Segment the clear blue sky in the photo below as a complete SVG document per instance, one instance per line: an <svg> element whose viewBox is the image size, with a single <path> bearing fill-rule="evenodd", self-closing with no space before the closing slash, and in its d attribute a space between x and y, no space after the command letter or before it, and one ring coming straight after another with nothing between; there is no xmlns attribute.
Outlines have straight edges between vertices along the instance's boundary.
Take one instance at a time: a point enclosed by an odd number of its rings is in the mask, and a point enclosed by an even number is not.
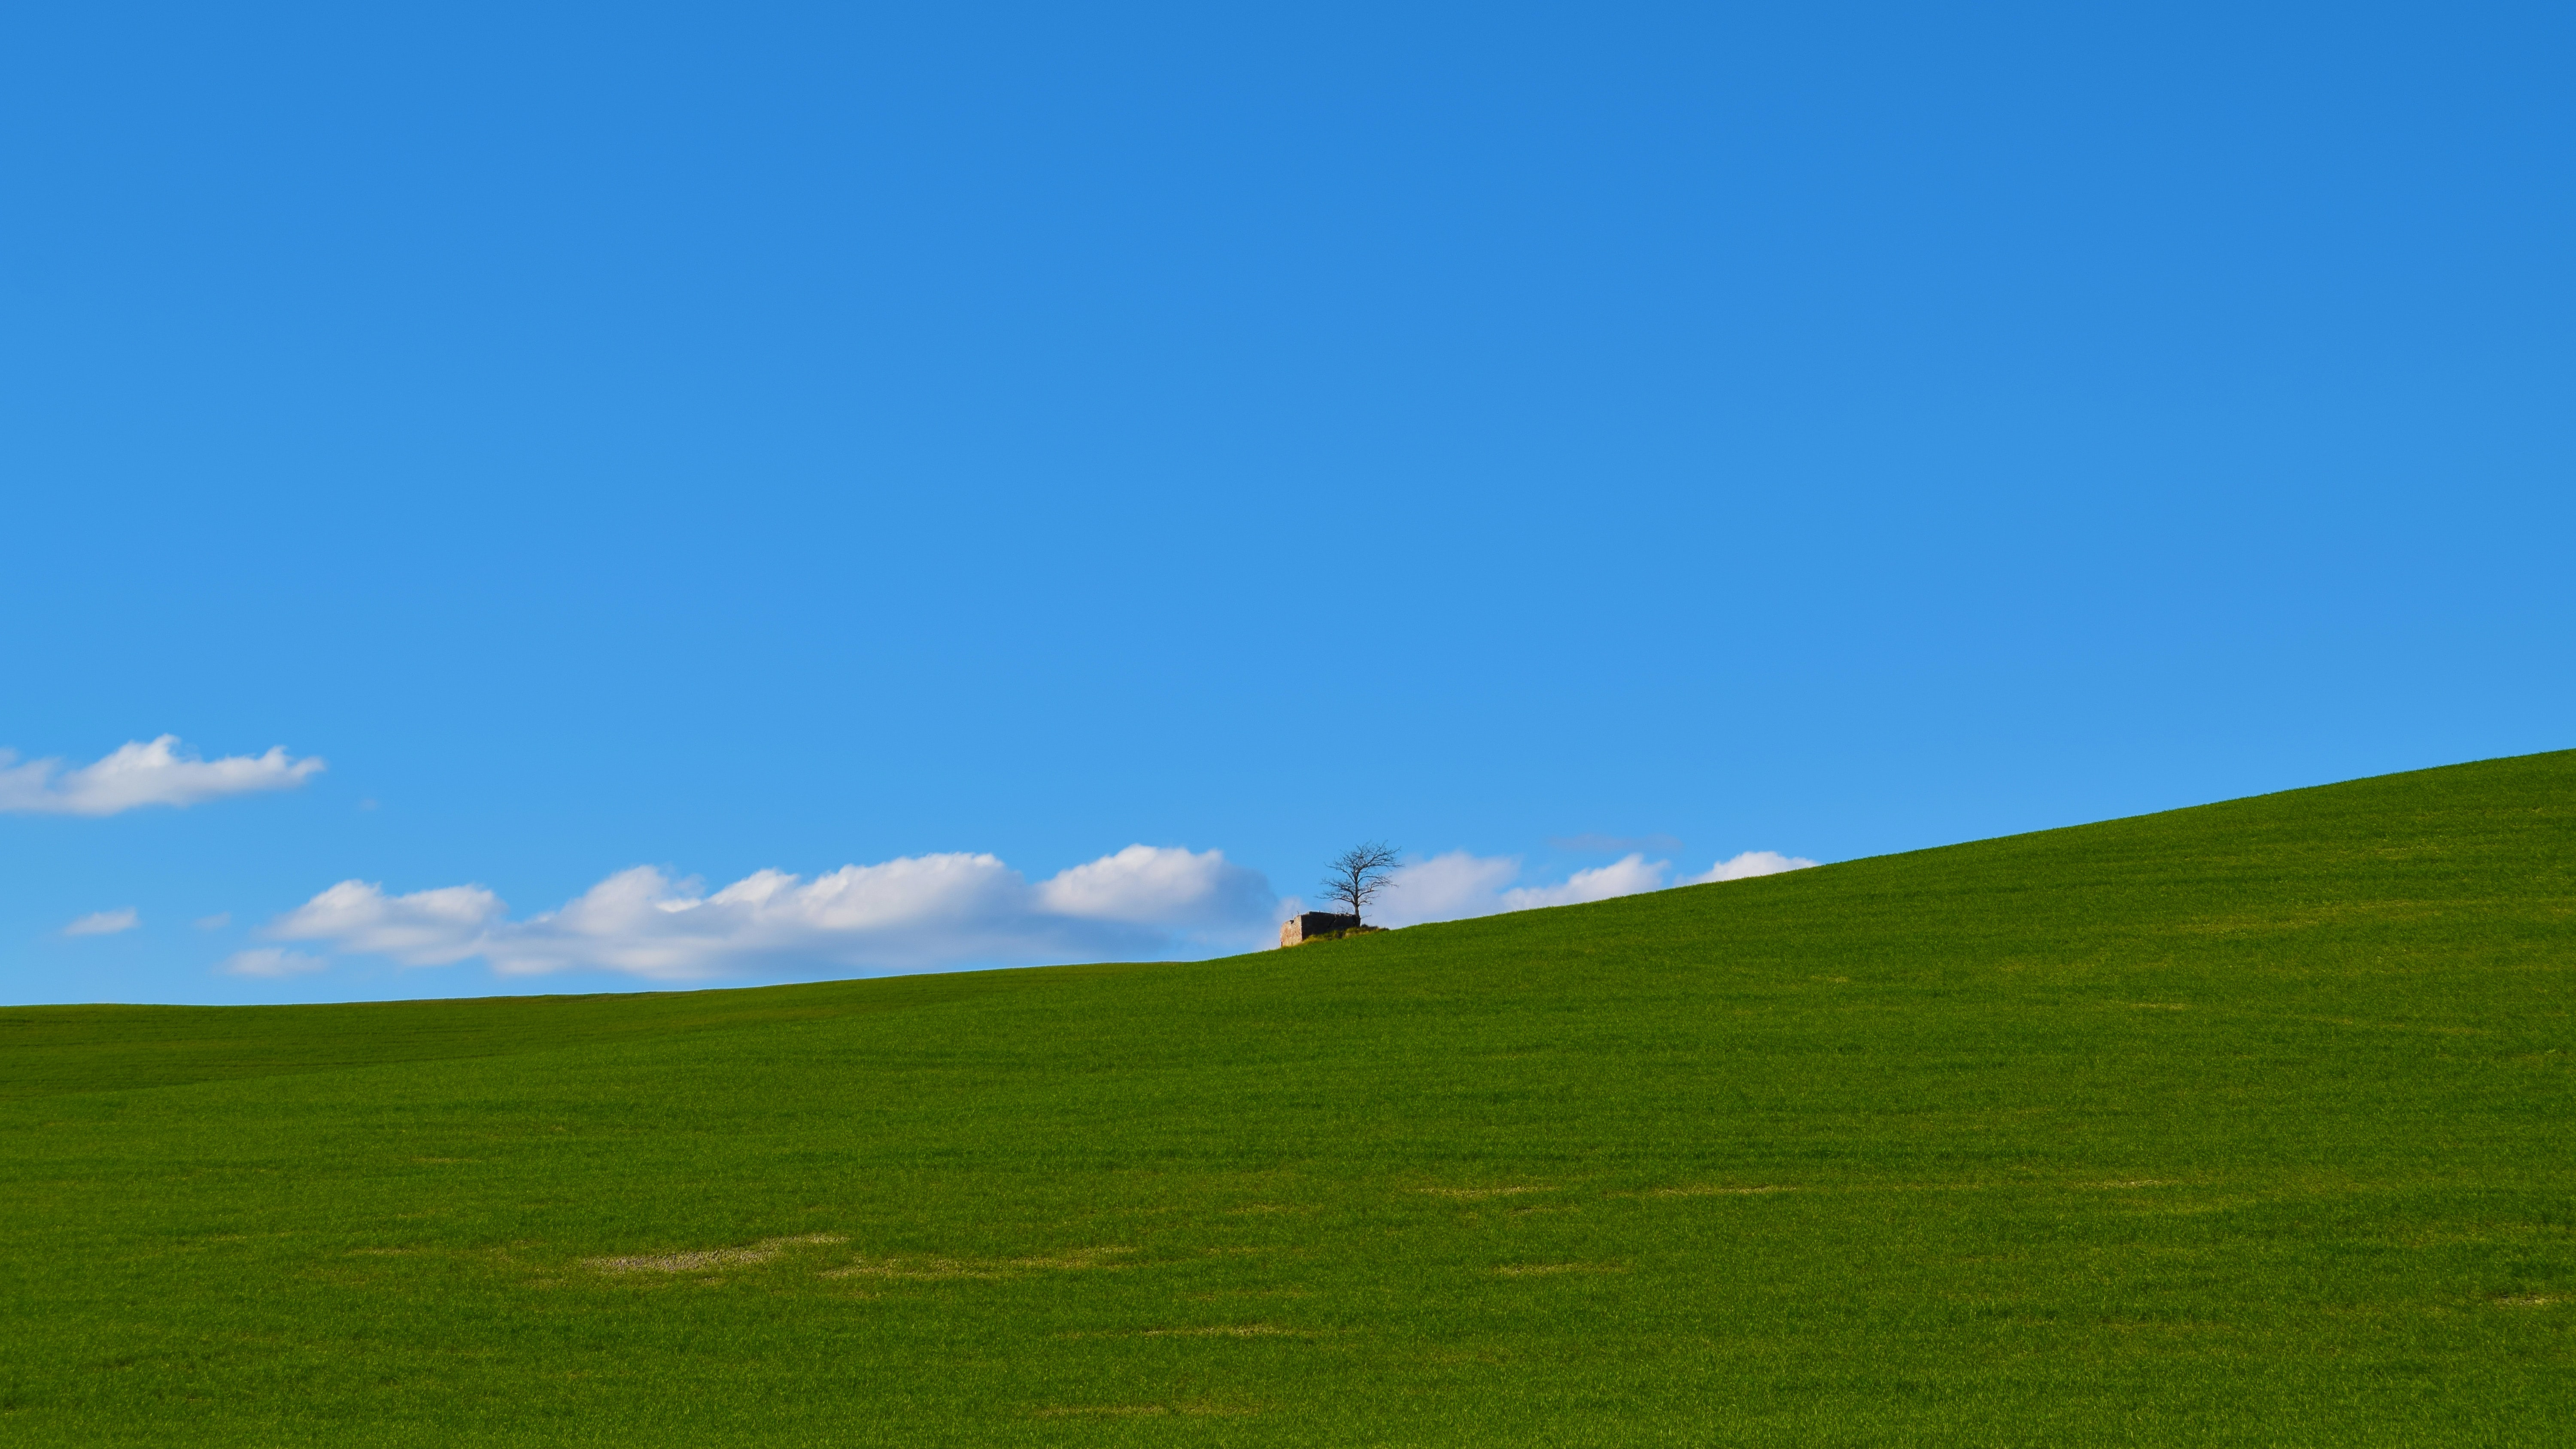
<svg viewBox="0 0 2576 1449"><path fill-rule="evenodd" d="M2562 6L569 7L19 7L0 27L0 618L0 748L0 999L229 1001L598 989L1227 946L1260 937L1334 850L1371 835L1481 871L1482 907L1633 856L1677 881L1749 850L1831 861L2401 769L2573 745L2576 24ZM841 878L884 908L687 903L767 868L801 878ZM181 740L131 809L85 766L167 734ZM639 865L657 870L594 930L560 909ZM180 768L281 747L222 780ZM665 951L651 931L684 918L707 938Z"/></svg>

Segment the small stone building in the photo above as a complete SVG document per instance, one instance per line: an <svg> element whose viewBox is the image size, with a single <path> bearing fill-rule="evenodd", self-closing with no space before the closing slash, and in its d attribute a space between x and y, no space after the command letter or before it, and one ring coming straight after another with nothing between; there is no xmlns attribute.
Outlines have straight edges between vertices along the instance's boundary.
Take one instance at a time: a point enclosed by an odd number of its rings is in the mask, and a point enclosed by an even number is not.
<svg viewBox="0 0 2576 1449"><path fill-rule="evenodd" d="M1361 921L1357 915L1322 912L1307 912L1284 923L1281 928L1279 943L1281 947L1294 946L1305 940L1357 927Z"/></svg>

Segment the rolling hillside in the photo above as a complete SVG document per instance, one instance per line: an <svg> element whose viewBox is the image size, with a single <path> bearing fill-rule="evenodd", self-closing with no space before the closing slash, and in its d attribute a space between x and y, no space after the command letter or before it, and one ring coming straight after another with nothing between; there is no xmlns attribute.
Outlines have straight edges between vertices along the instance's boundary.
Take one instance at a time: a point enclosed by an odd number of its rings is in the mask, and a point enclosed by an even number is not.
<svg viewBox="0 0 2576 1449"><path fill-rule="evenodd" d="M1 1440L13 1445L1940 1444L2563 1444L2576 1406L2576 752L2439 769L1732 883L1197 963L1060 968L693 994L253 1009L27 1008L0 1010Z"/></svg>

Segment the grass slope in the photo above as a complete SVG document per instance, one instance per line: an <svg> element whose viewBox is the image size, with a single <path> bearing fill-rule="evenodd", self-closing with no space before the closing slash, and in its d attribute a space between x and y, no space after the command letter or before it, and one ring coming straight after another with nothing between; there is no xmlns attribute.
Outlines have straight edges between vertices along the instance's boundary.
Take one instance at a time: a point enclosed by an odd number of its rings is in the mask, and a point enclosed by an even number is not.
<svg viewBox="0 0 2576 1449"><path fill-rule="evenodd" d="M53 1008L0 1011L1 1437L11 1444L1084 1444L2561 1443L2576 1420L2576 1093L2570 1071L2576 752L2435 770L1740 882L1201 963L1053 969L684 995L257 1009Z"/></svg>

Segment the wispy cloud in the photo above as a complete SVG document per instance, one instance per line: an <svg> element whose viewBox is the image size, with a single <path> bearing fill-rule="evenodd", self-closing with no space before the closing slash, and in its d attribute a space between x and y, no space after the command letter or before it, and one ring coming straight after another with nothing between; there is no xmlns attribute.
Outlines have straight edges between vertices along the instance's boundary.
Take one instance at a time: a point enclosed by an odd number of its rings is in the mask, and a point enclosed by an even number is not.
<svg viewBox="0 0 2576 1449"><path fill-rule="evenodd" d="M141 924L138 911L129 907L83 915L63 927L62 934L68 937L79 937L111 935L135 929Z"/></svg>
<svg viewBox="0 0 2576 1449"><path fill-rule="evenodd" d="M1746 852L1716 864L1709 872L1674 882L1669 860L1648 860L1642 852L1632 852L1608 865L1576 871L1561 881L1518 885L1524 864L1518 856L1480 857L1460 850L1405 865L1395 873L1372 918L1385 925L1396 926L1595 901L1663 889L1669 884L1693 884L1739 879L1814 866L1818 862L1768 851Z"/></svg>
<svg viewBox="0 0 2576 1449"><path fill-rule="evenodd" d="M275 978L323 970L331 963L325 958L296 951L277 948L255 948L235 953L223 963L221 970L231 974L255 977Z"/></svg>
<svg viewBox="0 0 2576 1449"><path fill-rule="evenodd" d="M320 757L293 758L280 746L256 756L231 756L208 761L186 753L177 736L163 735L148 743L130 742L92 764L67 769L58 757L18 763L14 751L0 750L0 812L107 816L146 806L184 807L228 796L295 788L326 767Z"/></svg>
<svg viewBox="0 0 2576 1449"><path fill-rule="evenodd" d="M1222 853L1136 845L1032 885L992 854L937 854L843 868L812 879L765 869L712 893L649 866L618 872L560 908L513 921L499 895L476 884L390 895L379 884L345 880L269 924L261 934L275 940L315 943L334 953L384 956L404 965L440 965L479 957L503 974L528 975L573 969L605 969L663 981L697 980L765 969L921 970L956 966L1165 955L1186 944L1240 949L1260 942L1278 901L1259 874L1226 861Z"/></svg>

